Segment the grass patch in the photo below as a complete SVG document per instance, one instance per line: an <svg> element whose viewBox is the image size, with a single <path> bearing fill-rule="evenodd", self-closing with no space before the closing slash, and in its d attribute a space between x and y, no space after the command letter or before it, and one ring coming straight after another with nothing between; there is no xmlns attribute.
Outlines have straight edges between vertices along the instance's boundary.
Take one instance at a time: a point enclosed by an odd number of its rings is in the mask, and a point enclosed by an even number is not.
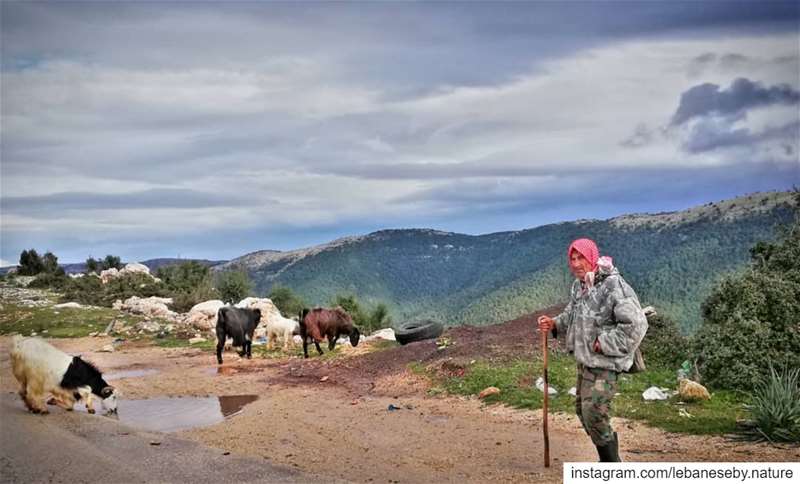
<svg viewBox="0 0 800 484"><path fill-rule="evenodd" d="M368 346L370 353L375 352L382 351L401 346L398 342L390 340L377 339L370 342Z"/></svg>
<svg viewBox="0 0 800 484"><path fill-rule="evenodd" d="M115 320L130 324L134 324L141 319L134 316L130 316L110 308L79 308L28 307L9 302L4 302L2 311L0 311L0 334L11 334L18 333L29 337L34 331L37 335L57 338L80 337L88 336L91 332L103 332L109 323Z"/></svg>
<svg viewBox="0 0 800 484"><path fill-rule="evenodd" d="M740 392L726 391L713 392L711 401L699 402L680 402L676 396L666 401L646 402L641 395L646 388L655 386L677 389L675 373L671 370L651 367L645 373L621 375L618 393L613 402L612 412L614 416L644 421L648 424L668 431L695 434L722 434L737 431L737 421L746 417L745 404L749 403L749 396ZM433 381L432 394L448 393L458 395L475 395L488 386L498 387L502 393L485 398L485 403L503 403L516 408L539 409L543 404L543 393L536 389L534 385L537 378L542 375L542 365L540 361L517 360L502 364L479 361L466 366L463 376L443 376L418 363L409 364L409 371L428 376ZM575 399L567 392L576 384L576 364L572 357L565 355L553 355L548 360L549 383L560 392L549 399L549 406L552 410L575 414ZM692 416L680 416L685 412Z"/></svg>

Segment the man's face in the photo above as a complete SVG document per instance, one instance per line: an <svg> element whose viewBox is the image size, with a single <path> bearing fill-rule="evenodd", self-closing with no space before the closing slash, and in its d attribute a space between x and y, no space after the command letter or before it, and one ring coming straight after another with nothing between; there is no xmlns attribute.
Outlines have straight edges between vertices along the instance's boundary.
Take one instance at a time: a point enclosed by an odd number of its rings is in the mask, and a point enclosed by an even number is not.
<svg viewBox="0 0 800 484"><path fill-rule="evenodd" d="M571 271L576 278L582 280L586 274L588 272L592 269L588 260L577 250L573 250L570 255L569 260L569 266Z"/></svg>

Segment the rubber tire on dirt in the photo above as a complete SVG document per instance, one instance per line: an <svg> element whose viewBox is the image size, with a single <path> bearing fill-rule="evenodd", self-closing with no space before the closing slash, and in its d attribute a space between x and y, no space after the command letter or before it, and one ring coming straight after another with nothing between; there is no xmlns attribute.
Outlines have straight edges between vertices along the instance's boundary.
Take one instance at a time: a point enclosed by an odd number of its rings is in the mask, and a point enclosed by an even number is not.
<svg viewBox="0 0 800 484"><path fill-rule="evenodd" d="M443 324L430 320L419 320L401 323L395 330L395 339L402 345L413 342L436 338L440 336L444 329Z"/></svg>

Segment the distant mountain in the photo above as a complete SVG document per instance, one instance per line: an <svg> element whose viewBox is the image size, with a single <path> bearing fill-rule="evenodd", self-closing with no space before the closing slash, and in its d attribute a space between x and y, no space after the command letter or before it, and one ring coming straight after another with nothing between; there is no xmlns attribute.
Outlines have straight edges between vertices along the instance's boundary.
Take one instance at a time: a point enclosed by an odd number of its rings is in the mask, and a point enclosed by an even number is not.
<svg viewBox="0 0 800 484"><path fill-rule="evenodd" d="M741 269L749 258L749 248L758 241L775 239L777 227L793 220L793 200L790 192L768 192L708 204L677 212L627 215L607 220L583 220L547 225L531 229L474 236L426 229L385 230L361 236L343 238L320 246L291 251L262 251L251 253L218 266L214 270L244 268L252 278L259 294L266 294L275 284L292 288L310 304L327 305L338 294L352 294L368 305L386 302L395 321L418 317L432 317L449 324L489 324L506 320L565 300L572 279L566 265L566 246L577 237L589 237L597 241L603 255L610 255L645 303L678 320L684 329L691 332L700 322L700 306L716 282L727 273Z"/></svg>

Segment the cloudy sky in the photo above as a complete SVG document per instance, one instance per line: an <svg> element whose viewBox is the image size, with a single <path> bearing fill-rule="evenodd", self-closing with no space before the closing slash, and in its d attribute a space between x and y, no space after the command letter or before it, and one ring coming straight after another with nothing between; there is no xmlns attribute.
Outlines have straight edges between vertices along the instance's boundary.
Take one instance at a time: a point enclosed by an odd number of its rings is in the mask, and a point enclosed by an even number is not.
<svg viewBox="0 0 800 484"><path fill-rule="evenodd" d="M800 186L800 3L728 2L525 3L365 2L352 3L14 2L2 1L2 194L2 263L16 262L22 249L52 250L63 263L114 254L128 260L169 257L228 259L259 249L293 249L385 228L431 228L473 234L522 229L559 221L674 210L752 192Z"/></svg>

